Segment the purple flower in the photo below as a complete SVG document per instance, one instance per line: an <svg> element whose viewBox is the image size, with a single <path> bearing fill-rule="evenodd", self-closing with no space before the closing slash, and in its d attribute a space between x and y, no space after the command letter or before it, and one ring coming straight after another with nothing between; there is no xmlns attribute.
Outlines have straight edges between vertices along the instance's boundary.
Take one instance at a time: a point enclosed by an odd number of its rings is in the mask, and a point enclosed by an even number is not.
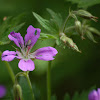
<svg viewBox="0 0 100 100"><path fill-rule="evenodd" d="M32 53L30 53L31 50L34 45L39 37L40 37L40 32L42 31L38 28L35 28L31 25L30 25L27 30L27 34L25 36L24 41L23 38L20 33L11 32L8 36L8 37L11 41L15 41L14 42L20 49L21 50L12 51L7 50L3 52L2 57L2 61L11 61L15 58L20 59L18 66L22 71L33 71L35 68L34 62L31 60L34 59L44 60L47 61L54 60L54 58L53 57L58 53L56 49L52 47L44 47L39 49Z"/></svg>
<svg viewBox="0 0 100 100"><path fill-rule="evenodd" d="M2 85L0 85L0 98L3 98L6 94L6 88Z"/></svg>
<svg viewBox="0 0 100 100"><path fill-rule="evenodd" d="M100 88L98 88L96 92L96 90L91 91L88 96L88 99L91 100L100 100Z"/></svg>

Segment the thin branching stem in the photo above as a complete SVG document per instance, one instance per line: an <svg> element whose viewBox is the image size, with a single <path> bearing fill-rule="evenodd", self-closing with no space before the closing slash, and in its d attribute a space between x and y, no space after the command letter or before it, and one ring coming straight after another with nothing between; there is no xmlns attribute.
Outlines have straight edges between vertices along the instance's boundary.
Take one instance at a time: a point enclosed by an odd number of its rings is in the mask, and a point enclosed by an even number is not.
<svg viewBox="0 0 100 100"><path fill-rule="evenodd" d="M65 30L66 25L68 20L70 16L71 15L68 15L65 20L65 21L63 25L62 32L66 31Z"/></svg>

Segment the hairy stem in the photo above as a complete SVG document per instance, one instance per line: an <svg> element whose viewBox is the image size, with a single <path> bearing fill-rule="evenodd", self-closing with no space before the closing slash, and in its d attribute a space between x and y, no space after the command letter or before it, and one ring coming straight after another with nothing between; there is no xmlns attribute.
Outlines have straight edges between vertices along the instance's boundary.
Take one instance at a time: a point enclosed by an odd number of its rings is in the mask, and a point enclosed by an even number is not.
<svg viewBox="0 0 100 100"><path fill-rule="evenodd" d="M6 69L7 69L10 76L13 83L15 82L15 76L13 71L10 65L7 61L3 61L6 67ZM0 52L0 57L2 54L0 50Z"/></svg>
<svg viewBox="0 0 100 100"><path fill-rule="evenodd" d="M64 32L66 25L67 22L70 16L71 15L68 15L65 20L64 24L63 25L62 32Z"/></svg>

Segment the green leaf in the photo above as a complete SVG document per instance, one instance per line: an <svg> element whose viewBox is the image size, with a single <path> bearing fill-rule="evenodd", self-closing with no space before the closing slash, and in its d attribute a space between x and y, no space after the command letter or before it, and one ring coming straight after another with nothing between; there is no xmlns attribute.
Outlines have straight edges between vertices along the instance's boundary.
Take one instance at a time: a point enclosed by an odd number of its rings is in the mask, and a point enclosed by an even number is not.
<svg viewBox="0 0 100 100"><path fill-rule="evenodd" d="M56 39L56 36L50 34L42 33L40 35L40 39L39 37L40 40L49 39Z"/></svg>
<svg viewBox="0 0 100 100"><path fill-rule="evenodd" d="M29 85L29 83L26 77L22 75L20 77L19 75L18 83L21 87L22 91L23 100L34 100L34 95L33 95Z"/></svg>
<svg viewBox="0 0 100 100"><path fill-rule="evenodd" d="M65 1L69 1L73 3L74 4L78 4L78 7L81 8L87 8L97 4L100 4L100 0L67 0Z"/></svg>
<svg viewBox="0 0 100 100"><path fill-rule="evenodd" d="M64 100L71 100L71 99L68 93L66 93L64 97Z"/></svg>
<svg viewBox="0 0 100 100"><path fill-rule="evenodd" d="M94 38L93 34L89 31L86 31L86 34L89 39L95 43L97 43Z"/></svg>
<svg viewBox="0 0 100 100"><path fill-rule="evenodd" d="M56 13L52 10L48 8L47 7L47 11L48 11L55 22L59 27L60 29L62 25L63 24L63 20L61 15Z"/></svg>
<svg viewBox="0 0 100 100"><path fill-rule="evenodd" d="M73 100L79 100L79 93L77 92L76 91L72 99Z"/></svg>
<svg viewBox="0 0 100 100"><path fill-rule="evenodd" d="M60 46L61 45L61 41L60 38L57 38L56 40L56 44Z"/></svg>
<svg viewBox="0 0 100 100"><path fill-rule="evenodd" d="M68 93L65 94L64 99L65 100L88 100L88 96L89 92L93 90L94 88L95 90L95 86L94 86L88 90L83 91L79 94L80 93L76 92L75 93L72 98L72 99L70 97Z"/></svg>
<svg viewBox="0 0 100 100"><path fill-rule="evenodd" d="M57 33L57 32L54 28L50 22L50 21L47 20L43 18L39 15L34 12L33 13L34 16L37 20L42 26L43 27L49 32L53 33Z"/></svg>
<svg viewBox="0 0 100 100"><path fill-rule="evenodd" d="M0 45L8 44L10 41L8 38L8 34L9 36L10 32L14 31L16 32L26 23L23 23L19 24L20 20L22 16L18 15L20 16L14 17L16 18L9 17L4 21L3 22L1 26L0 27L0 31L1 29L0 34Z"/></svg>
<svg viewBox="0 0 100 100"><path fill-rule="evenodd" d="M51 95L51 100L57 100L57 98L54 94L52 97Z"/></svg>
<svg viewBox="0 0 100 100"><path fill-rule="evenodd" d="M34 84L32 84L32 88L34 92L35 100L41 100L41 95L40 88L39 88Z"/></svg>
<svg viewBox="0 0 100 100"><path fill-rule="evenodd" d="M88 96L89 92L87 91L83 91L80 95L79 100L88 100Z"/></svg>

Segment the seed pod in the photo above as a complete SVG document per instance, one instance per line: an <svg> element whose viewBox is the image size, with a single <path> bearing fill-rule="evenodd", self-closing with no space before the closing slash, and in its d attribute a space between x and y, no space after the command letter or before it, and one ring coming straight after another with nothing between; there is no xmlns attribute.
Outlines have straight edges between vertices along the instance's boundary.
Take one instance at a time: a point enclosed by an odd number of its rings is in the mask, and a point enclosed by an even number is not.
<svg viewBox="0 0 100 100"><path fill-rule="evenodd" d="M93 34L89 31L86 31L86 33L87 37L95 43L97 43L94 38Z"/></svg>
<svg viewBox="0 0 100 100"><path fill-rule="evenodd" d="M92 14L87 11L83 10L79 10L77 11L73 11L73 13L77 15L86 19L90 19L97 22L98 17L93 16Z"/></svg>
<svg viewBox="0 0 100 100"><path fill-rule="evenodd" d="M63 33L60 38L60 40L64 42L66 44L67 44L68 47L73 48L71 49L78 51L76 52L81 52L78 48L76 44L74 43L72 39L68 37Z"/></svg>

